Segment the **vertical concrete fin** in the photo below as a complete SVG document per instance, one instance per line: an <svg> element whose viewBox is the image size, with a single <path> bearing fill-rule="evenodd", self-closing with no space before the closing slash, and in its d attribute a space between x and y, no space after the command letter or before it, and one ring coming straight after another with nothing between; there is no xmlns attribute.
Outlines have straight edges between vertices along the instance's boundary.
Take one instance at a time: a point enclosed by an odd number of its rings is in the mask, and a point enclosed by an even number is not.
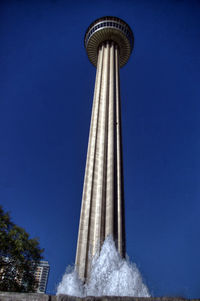
<svg viewBox="0 0 200 301"><path fill-rule="evenodd" d="M115 46L115 50L116 76L116 153L117 159L116 157L117 164L116 169L117 167L117 236L118 250L122 257L126 256L125 255L125 230L124 209L124 192L123 183L122 152L122 143L121 122L121 113L120 92L119 70L119 55L118 46Z"/></svg>
<svg viewBox="0 0 200 301"><path fill-rule="evenodd" d="M110 68L109 81L109 92L108 115L108 132L107 155L107 170L106 197L106 208L105 229L105 237L109 235L113 235L114 231L114 154L114 123L115 115L114 107L115 98L114 100L115 94L115 59L114 42L111 42L110 49L110 63L109 70Z"/></svg>
<svg viewBox="0 0 200 301"><path fill-rule="evenodd" d="M94 187L93 195L93 199L95 199L94 222L94 228L92 242L92 248L91 252L93 256L100 251L101 235L102 231L101 227L104 222L102 219L102 208L105 201L105 178L106 160L107 138L107 117L108 97L108 93L109 65L109 42L105 42L102 47L104 47L103 65L102 74L102 78L100 98L99 115L97 137L97 145L96 152L95 169L94 180L96 185Z"/></svg>
<svg viewBox="0 0 200 301"><path fill-rule="evenodd" d="M100 88L102 72L103 52L104 50L101 46L99 50L97 70L96 74L95 87L93 100L93 104L91 121L89 137L86 165L84 181L83 190L81 211L79 229L77 246L76 259L75 264L79 274L80 278L84 280L85 276L85 272L87 259L88 241L88 235L90 219L90 215L92 198L91 199L92 193L93 179L94 167L95 153L96 145L97 129L99 106L99 102Z"/></svg>

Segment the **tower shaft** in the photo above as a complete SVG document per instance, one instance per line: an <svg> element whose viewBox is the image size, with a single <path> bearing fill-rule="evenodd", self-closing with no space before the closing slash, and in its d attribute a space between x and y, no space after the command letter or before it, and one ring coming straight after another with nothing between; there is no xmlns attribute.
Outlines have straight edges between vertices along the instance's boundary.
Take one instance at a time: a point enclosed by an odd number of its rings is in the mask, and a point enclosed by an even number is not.
<svg viewBox="0 0 200 301"><path fill-rule="evenodd" d="M76 266L79 276L82 280L86 280L89 275L92 257L99 254L102 243L108 235L112 235L114 239L119 252L123 258L125 254L125 232L124 209L123 174L122 154L121 125L120 91L119 78L119 50L117 44L111 41L106 41L99 47L98 52L97 68L93 104L88 147L82 201L76 257Z"/></svg>

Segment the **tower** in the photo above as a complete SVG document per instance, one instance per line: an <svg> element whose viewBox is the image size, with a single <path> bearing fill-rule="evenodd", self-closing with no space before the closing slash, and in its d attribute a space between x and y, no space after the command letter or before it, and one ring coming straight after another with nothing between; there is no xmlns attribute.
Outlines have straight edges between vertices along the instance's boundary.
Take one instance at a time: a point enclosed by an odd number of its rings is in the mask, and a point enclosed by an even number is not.
<svg viewBox="0 0 200 301"><path fill-rule="evenodd" d="M124 208L123 166L122 153L121 122L120 88L119 75L119 68L124 66L128 60L133 48L134 39L133 34L129 26L122 20L116 17L103 17L93 22L88 28L85 35L85 46L89 59L94 66L97 67L93 103L87 155L83 190L81 211L76 256L76 268L80 278L85 281L89 276L91 263L91 259L95 254L99 254L102 243L108 235L112 235L118 250L123 258L125 254L125 231Z"/></svg>

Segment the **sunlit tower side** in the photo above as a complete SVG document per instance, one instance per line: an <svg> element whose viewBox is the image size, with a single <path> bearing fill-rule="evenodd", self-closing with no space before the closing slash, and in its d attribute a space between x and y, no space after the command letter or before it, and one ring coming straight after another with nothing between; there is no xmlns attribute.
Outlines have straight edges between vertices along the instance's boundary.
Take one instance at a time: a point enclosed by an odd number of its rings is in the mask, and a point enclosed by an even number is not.
<svg viewBox="0 0 200 301"><path fill-rule="evenodd" d="M89 276L91 263L91 259L95 254L99 254L102 243L108 235L112 235L121 256L125 257L125 228L124 205L123 164L122 155L121 120L120 88L119 75L119 68L126 64L133 49L134 39L132 31L128 25L122 20L116 17L103 17L93 22L86 31L84 42L88 57L92 64L97 67L91 121L88 146L83 190L81 211L76 256L76 268L80 278L86 282Z"/></svg>

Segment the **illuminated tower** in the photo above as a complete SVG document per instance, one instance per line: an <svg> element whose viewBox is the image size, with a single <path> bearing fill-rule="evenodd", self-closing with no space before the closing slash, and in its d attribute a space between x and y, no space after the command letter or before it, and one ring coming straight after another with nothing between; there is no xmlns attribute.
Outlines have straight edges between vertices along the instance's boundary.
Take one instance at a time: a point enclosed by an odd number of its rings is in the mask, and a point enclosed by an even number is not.
<svg viewBox="0 0 200 301"><path fill-rule="evenodd" d="M132 51L134 41L133 34L129 26L121 19L114 17L103 17L93 22L86 31L85 38L85 47L90 61L97 68L90 129L83 191L76 257L76 268L81 279L86 281L89 276L91 259L95 254L99 254L101 245L108 235L112 235L121 256L124 257L125 253L125 234L123 176L122 148L121 127L120 83L119 82L119 68L126 64Z"/></svg>

